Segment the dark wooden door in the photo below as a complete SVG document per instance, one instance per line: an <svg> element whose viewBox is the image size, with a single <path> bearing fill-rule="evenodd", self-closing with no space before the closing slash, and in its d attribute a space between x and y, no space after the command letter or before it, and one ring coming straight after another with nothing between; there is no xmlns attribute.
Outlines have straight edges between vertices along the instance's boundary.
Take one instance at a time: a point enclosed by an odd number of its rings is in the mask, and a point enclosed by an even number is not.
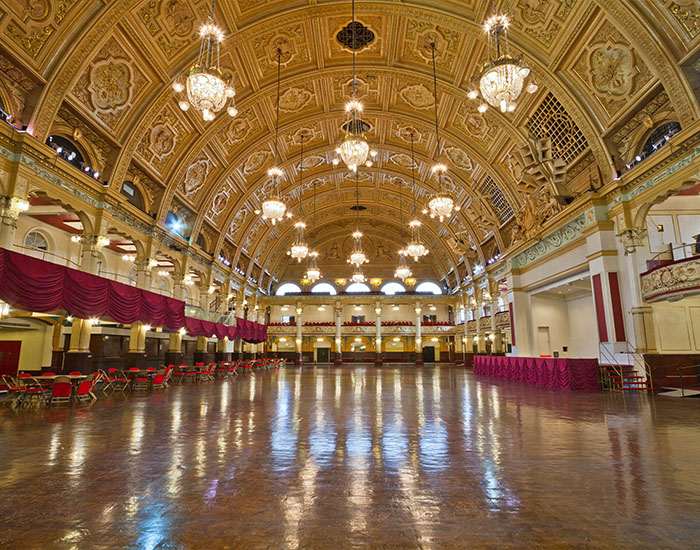
<svg viewBox="0 0 700 550"><path fill-rule="evenodd" d="M428 346L423 348L423 361L429 363L435 362L435 347L431 346Z"/></svg>
<svg viewBox="0 0 700 550"><path fill-rule="evenodd" d="M330 348L317 348L317 362L320 363L329 363L330 361Z"/></svg>
<svg viewBox="0 0 700 550"><path fill-rule="evenodd" d="M16 375L18 370L21 345L21 341L0 341L0 375Z"/></svg>

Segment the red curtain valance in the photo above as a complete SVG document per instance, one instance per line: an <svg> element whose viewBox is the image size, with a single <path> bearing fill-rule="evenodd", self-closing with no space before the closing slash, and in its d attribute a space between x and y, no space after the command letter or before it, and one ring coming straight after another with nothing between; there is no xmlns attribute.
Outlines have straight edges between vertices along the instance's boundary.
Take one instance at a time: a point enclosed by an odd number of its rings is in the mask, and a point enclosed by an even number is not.
<svg viewBox="0 0 700 550"><path fill-rule="evenodd" d="M267 329L265 325L237 318L237 326L231 326L184 316L185 305L182 301L121 283L15 252L0 248L0 298L14 307L34 312L48 312L62 310L78 318L108 318L120 323L128 324L139 321L155 326L161 326L173 331L185 327L189 335L235 339L239 336L248 342L257 343L266 340Z"/></svg>

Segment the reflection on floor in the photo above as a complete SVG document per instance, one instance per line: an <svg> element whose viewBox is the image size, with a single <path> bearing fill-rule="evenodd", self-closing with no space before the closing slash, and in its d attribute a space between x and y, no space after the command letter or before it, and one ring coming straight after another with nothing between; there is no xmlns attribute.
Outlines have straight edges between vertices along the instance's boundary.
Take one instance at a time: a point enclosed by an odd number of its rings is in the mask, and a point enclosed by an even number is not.
<svg viewBox="0 0 700 550"><path fill-rule="evenodd" d="M0 548L345 548L355 546L394 548L471 548L483 546L694 547L700 536L700 467L700 402L605 394L560 394L518 385L479 380L463 369L448 367L368 367L285 369L213 384L175 387L157 394L105 399L86 409L55 409L20 413L0 412Z"/></svg>

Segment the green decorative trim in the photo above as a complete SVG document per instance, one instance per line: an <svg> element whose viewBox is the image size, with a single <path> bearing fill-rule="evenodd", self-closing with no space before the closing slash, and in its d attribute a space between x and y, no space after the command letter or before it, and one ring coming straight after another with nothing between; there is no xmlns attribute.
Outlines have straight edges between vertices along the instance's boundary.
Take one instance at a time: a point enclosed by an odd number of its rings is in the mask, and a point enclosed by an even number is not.
<svg viewBox="0 0 700 550"><path fill-rule="evenodd" d="M646 191L653 188L658 184L689 165L694 161L700 157L700 146L692 149L687 154L668 166L657 174L647 179L638 185L614 198L613 203L617 204L630 201Z"/></svg>
<svg viewBox="0 0 700 550"><path fill-rule="evenodd" d="M531 246L511 259L511 268L522 268L537 260L539 260L548 256L565 245L581 237L585 229L595 223L599 217L595 209L590 209L578 215L574 220L570 221L553 231Z"/></svg>

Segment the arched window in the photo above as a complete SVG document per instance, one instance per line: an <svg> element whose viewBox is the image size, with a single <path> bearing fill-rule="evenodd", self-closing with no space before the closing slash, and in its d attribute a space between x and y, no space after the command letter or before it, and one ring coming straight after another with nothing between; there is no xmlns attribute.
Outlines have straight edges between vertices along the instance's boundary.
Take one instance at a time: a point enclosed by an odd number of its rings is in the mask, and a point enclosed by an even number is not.
<svg viewBox="0 0 700 550"><path fill-rule="evenodd" d="M76 167L82 169L85 159L82 153L74 143L65 137L58 135L50 135L47 140L47 143L64 159Z"/></svg>
<svg viewBox="0 0 700 550"><path fill-rule="evenodd" d="M397 293L401 293L406 291L405 287L399 283L395 282L390 282L381 287L381 293L388 295L393 295Z"/></svg>
<svg viewBox="0 0 700 550"><path fill-rule="evenodd" d="M297 285L293 283L284 283L278 287L275 294L278 296L283 296L290 293L301 293L301 288Z"/></svg>
<svg viewBox="0 0 700 550"><path fill-rule="evenodd" d="M507 308L506 303L503 297L499 297L497 300L497 305L498 309L497 310L498 312L502 312L506 311Z"/></svg>
<svg viewBox="0 0 700 550"><path fill-rule="evenodd" d="M143 197L141 193L137 187L130 181L124 181L121 188L121 194L127 197L128 202L134 206L142 211L145 211L145 206Z"/></svg>
<svg viewBox="0 0 700 550"><path fill-rule="evenodd" d="M48 251L48 242L44 235L38 231L32 230L25 237L24 242L24 246L37 250Z"/></svg>
<svg viewBox="0 0 700 550"><path fill-rule="evenodd" d="M640 156L645 157L650 155L657 151L661 147L674 135L682 129L679 123L675 121L671 121L662 124L653 130L652 131L647 138L641 150Z"/></svg>
<svg viewBox="0 0 700 550"><path fill-rule="evenodd" d="M428 293L436 295L442 294L440 287L434 282L427 281L419 284L415 289L417 293Z"/></svg>
<svg viewBox="0 0 700 550"><path fill-rule="evenodd" d="M206 252L206 243L204 235L200 232L197 237L196 239L196 243L200 248Z"/></svg>
<svg viewBox="0 0 700 550"><path fill-rule="evenodd" d="M311 293L315 293L335 295L337 294L336 289L330 284L326 282L322 282L317 284L311 289Z"/></svg>
<svg viewBox="0 0 700 550"><path fill-rule="evenodd" d="M362 283L351 283L346 289L346 293L370 293L370 288L366 284Z"/></svg>

